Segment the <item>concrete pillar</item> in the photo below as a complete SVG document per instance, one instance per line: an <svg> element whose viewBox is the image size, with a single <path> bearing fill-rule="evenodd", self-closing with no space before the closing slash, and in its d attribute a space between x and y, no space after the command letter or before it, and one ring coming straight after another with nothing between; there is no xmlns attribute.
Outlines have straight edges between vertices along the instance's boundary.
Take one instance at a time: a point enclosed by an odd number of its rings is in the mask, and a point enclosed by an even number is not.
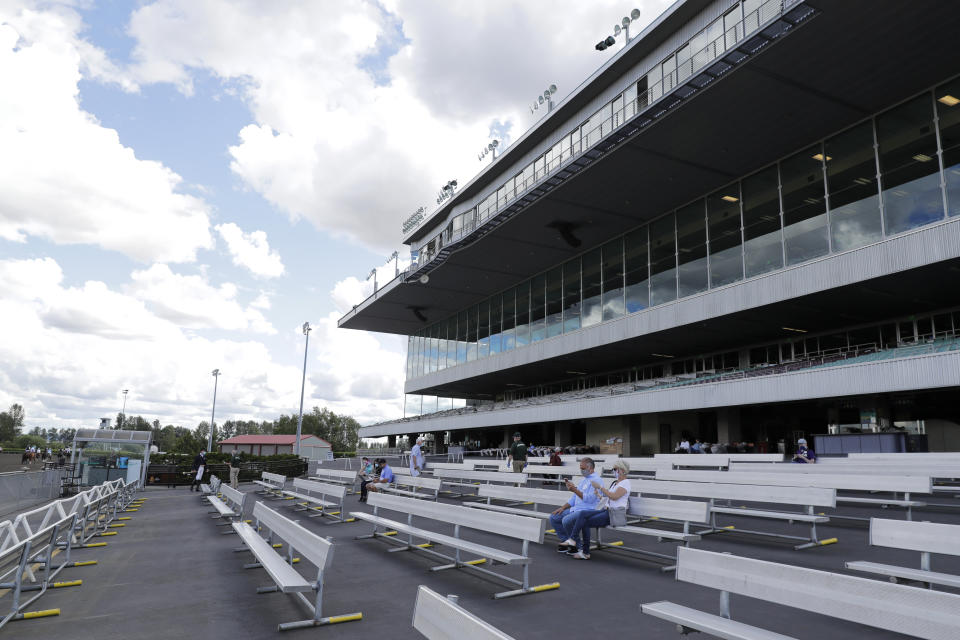
<svg viewBox="0 0 960 640"><path fill-rule="evenodd" d="M571 444L571 425L566 421L565 423L556 423L554 430L554 446L564 447Z"/></svg>
<svg viewBox="0 0 960 640"><path fill-rule="evenodd" d="M390 448L396 447L396 443L397 437L396 435L389 435L388 438L388 443L387 443Z"/></svg>

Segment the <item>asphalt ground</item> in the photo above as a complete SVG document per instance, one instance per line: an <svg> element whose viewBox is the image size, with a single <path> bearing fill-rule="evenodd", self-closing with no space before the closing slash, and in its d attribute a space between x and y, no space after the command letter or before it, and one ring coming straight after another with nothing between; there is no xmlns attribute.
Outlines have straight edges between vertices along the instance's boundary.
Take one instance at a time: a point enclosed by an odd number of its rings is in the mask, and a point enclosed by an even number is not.
<svg viewBox="0 0 960 640"><path fill-rule="evenodd" d="M491 594L513 588L466 569L429 572L439 561L419 552L387 553L394 546L381 539L355 540L355 536L371 533L372 525L362 522L336 523L330 518L305 518L291 508L292 502L248 496L245 510L248 517L256 500L265 499L269 505L336 543L333 564L325 579L324 615L363 612L363 620L283 633L292 637L340 638L421 638L410 624L417 586L423 584L442 594L457 594L462 607L517 638L575 638L583 635L675 640L679 636L674 625L639 613L640 603L668 600L718 614L718 591L679 582L659 569L664 563L619 550L594 551L590 561L579 561L556 553L556 539L549 535L544 545L531 545L531 585L560 582L560 589L495 601ZM149 487L141 495L148 500L117 535L105 539L107 547L74 550L74 560L97 559L97 565L64 569L59 580L83 579L83 586L48 591L30 610L60 608L60 616L9 622L0 635L21 640L44 639L255 639L280 637L276 624L309 617L292 596L276 593L258 595L255 588L272 584L263 569L243 570L253 555L234 551L239 543L236 535L223 535L199 494L183 488ZM866 523L835 522L817 527L821 538L838 537L839 543L795 552L792 543L731 532L706 536L693 547L853 575L842 567L847 560L869 560L919 568L919 553L868 547ZM907 637L791 608L732 595L732 618L801 639L891 639ZM733 516L722 523L739 527L805 535L807 526ZM960 524L960 500L936 497L933 501L956 506L915 511L915 519ZM631 546L670 553L675 543L634 536L617 536ZM468 539L518 552L521 544L495 535L472 532ZM843 508L837 514L904 518L901 509ZM934 556L933 570L960 574L960 558ZM354 495L347 497L347 510L372 511ZM313 577L316 571L305 562L297 565L304 576ZM241 489L252 495L256 486L242 483ZM497 568L519 578L519 569ZM438 526L436 530L452 534L452 527Z"/></svg>

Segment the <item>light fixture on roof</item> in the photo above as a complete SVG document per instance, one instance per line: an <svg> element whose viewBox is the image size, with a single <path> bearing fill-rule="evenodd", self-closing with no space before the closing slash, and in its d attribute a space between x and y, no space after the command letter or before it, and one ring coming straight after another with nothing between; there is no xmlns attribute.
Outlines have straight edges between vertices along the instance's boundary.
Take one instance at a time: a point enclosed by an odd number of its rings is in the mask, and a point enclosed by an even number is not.
<svg viewBox="0 0 960 640"><path fill-rule="evenodd" d="M554 84L550 84L541 95L539 95L530 107L530 112L533 113L541 108L545 103L548 114L554 106L552 96L557 92L557 86Z"/></svg>
<svg viewBox="0 0 960 640"><path fill-rule="evenodd" d="M438 194L436 201L438 205L453 196L458 185L458 181L454 179L449 181L443 186Z"/></svg>
<svg viewBox="0 0 960 640"><path fill-rule="evenodd" d="M730 195L725 195L721 197L722 200L733 203L734 202L738 202L738 198Z"/></svg>
<svg viewBox="0 0 960 640"><path fill-rule="evenodd" d="M948 94L938 98L938 101L947 106L951 107L956 105L960 103L960 99Z"/></svg>
<svg viewBox="0 0 960 640"><path fill-rule="evenodd" d="M478 155L478 160L483 160L487 155L491 155L491 163L496 159L496 153L501 141L497 139L493 139L484 147Z"/></svg>
<svg viewBox="0 0 960 640"><path fill-rule="evenodd" d="M674 356L669 354L653 353L649 354L652 356L666 358L673 358Z"/></svg>
<svg viewBox="0 0 960 640"><path fill-rule="evenodd" d="M368 275L366 279L368 282L373 277L374 287L374 295L378 290L376 275L377 277L377 271L374 267Z"/></svg>
<svg viewBox="0 0 960 640"><path fill-rule="evenodd" d="M800 333L806 333L809 331L803 329L788 327L782 327L783 330Z"/></svg>
<svg viewBox="0 0 960 640"><path fill-rule="evenodd" d="M813 154L812 159L822 162L825 160L827 161L831 161L833 157L828 156L824 156L824 154L820 153L818 153L814 155Z"/></svg>
<svg viewBox="0 0 960 640"><path fill-rule="evenodd" d="M603 51L612 46L616 43L616 39L622 32L624 35L624 47L628 44L630 40L629 28L631 24L639 19L641 15L641 11L635 7L630 13L629 16L625 16L621 19L620 23L615 25L613 29L613 35L602 40L595 45L595 49L599 51Z"/></svg>
<svg viewBox="0 0 960 640"><path fill-rule="evenodd" d="M920 153L913 156L911 158L919 162L928 162L933 160L933 158L926 154Z"/></svg>

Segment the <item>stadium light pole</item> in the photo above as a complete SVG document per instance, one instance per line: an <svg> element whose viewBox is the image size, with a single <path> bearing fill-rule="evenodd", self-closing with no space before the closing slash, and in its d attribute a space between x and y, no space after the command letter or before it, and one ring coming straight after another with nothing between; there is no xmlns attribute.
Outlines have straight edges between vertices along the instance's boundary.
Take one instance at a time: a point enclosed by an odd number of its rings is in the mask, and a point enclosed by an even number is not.
<svg viewBox="0 0 960 640"><path fill-rule="evenodd" d="M121 413L121 423L120 428L122 429L125 423L125 406L129 389L122 389L123 399L123 407Z"/></svg>
<svg viewBox="0 0 960 640"><path fill-rule="evenodd" d="M302 382L300 404L296 435L295 449L294 454L300 456L303 411L303 407L305 387L305 380L307 364L307 357L309 341L309 333L311 329L309 322L304 322L302 329L303 333L306 337L305 345L303 373Z"/></svg>
<svg viewBox="0 0 960 640"><path fill-rule="evenodd" d="M374 267L368 275L366 279L368 282L373 277L374 289L374 294L376 293L378 288L377 283L377 271Z"/></svg>
<svg viewBox="0 0 960 640"><path fill-rule="evenodd" d="M388 259L393 259L395 263L395 277L399 276L398 257L398 252L394 251Z"/></svg>
<svg viewBox="0 0 960 640"><path fill-rule="evenodd" d="M210 427L208 437L207 452L212 453L213 436L215 412L216 397L218 377L220 374L220 369L214 369L211 374L215 379L215 385L213 398L213 402Z"/></svg>

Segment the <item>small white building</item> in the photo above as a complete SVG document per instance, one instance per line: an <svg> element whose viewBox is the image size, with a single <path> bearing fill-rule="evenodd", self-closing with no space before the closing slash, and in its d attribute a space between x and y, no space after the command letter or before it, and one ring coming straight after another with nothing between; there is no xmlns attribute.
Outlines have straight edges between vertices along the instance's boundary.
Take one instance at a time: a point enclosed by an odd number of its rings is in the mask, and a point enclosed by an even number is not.
<svg viewBox="0 0 960 640"><path fill-rule="evenodd" d="M293 454L296 438L295 434L285 434L281 435L240 435L221 441L219 447L222 453L244 452L251 455L264 456L283 454ZM313 435L301 435L300 457L310 460L324 460L332 450L332 445L325 440Z"/></svg>

